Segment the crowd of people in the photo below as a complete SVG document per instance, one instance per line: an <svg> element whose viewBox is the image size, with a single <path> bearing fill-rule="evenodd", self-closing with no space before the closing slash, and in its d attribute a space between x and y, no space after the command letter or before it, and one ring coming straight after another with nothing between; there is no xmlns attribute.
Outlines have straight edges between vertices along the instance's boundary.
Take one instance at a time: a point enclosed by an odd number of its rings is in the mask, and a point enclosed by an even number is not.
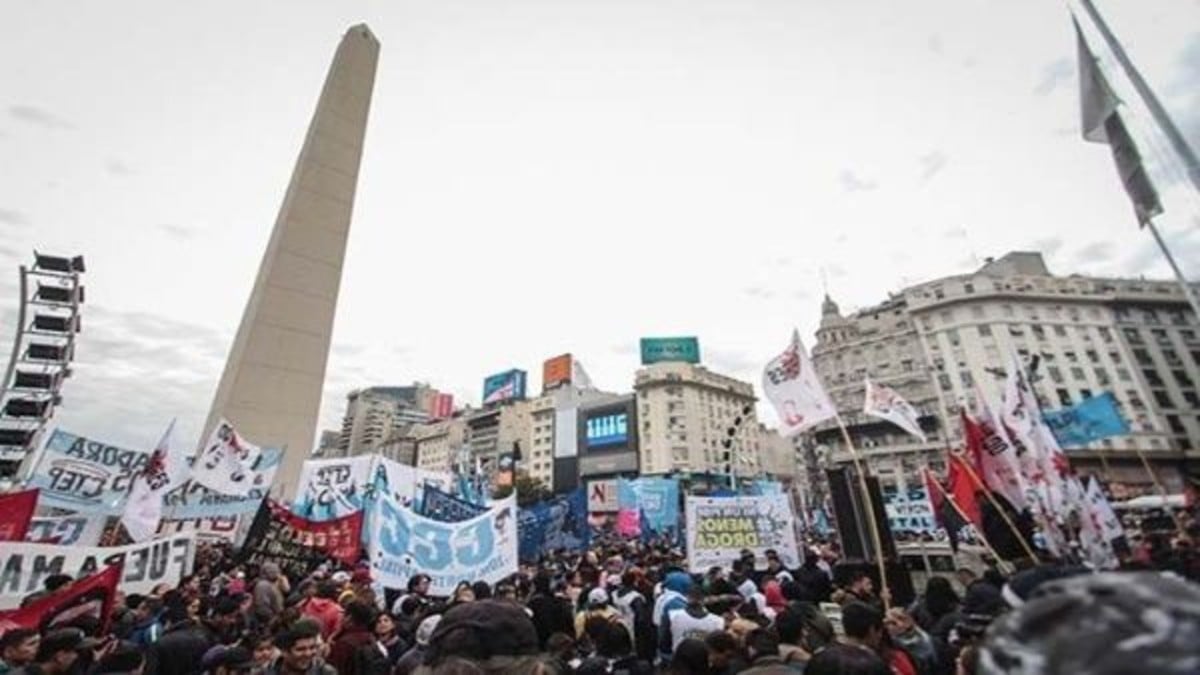
<svg viewBox="0 0 1200 675"><path fill-rule="evenodd" d="M953 578L932 576L917 599L905 607L875 585L867 567L839 560L836 545L811 546L799 567L789 569L773 550L760 557L746 550L739 559L699 574L688 573L683 551L664 543L607 541L580 553L552 552L499 583L464 580L446 597L434 597L429 576L414 575L404 589L379 589L366 562L350 568L330 562L302 578L290 578L272 561L257 567L241 564L229 546L201 546L193 574L174 587L163 586L146 595L122 595L108 618L86 615L43 630L11 629L0 635L0 675L413 675L476 675L642 675L659 672L683 675L895 674L1062 673L1200 672L1200 598L1191 539L1181 536L1161 550L1127 558L1128 571L1098 574L1079 567L1041 564L1006 577L993 567L977 575L964 568ZM37 598L71 580L57 574Z"/></svg>

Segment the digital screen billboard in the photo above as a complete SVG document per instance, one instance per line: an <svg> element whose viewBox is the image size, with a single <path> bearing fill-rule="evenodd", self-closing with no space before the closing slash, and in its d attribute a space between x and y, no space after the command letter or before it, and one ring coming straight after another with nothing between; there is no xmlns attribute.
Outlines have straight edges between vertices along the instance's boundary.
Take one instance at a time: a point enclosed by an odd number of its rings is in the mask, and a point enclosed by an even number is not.
<svg viewBox="0 0 1200 675"><path fill-rule="evenodd" d="M589 418L586 423L585 439L588 449L626 444L628 440L628 413L621 411Z"/></svg>
<svg viewBox="0 0 1200 675"><path fill-rule="evenodd" d="M547 390L561 383L569 383L572 378L572 358L571 354L564 354L547 360L543 363L543 390Z"/></svg>
<svg viewBox="0 0 1200 675"><path fill-rule="evenodd" d="M682 362L696 364L700 363L700 351L697 337L671 337L669 338L642 338L640 342L641 364L646 365L662 362Z"/></svg>
<svg viewBox="0 0 1200 675"><path fill-rule="evenodd" d="M483 404L485 405L502 402L507 400L522 399L526 396L526 374L524 370L514 369L487 377L484 382L483 395Z"/></svg>

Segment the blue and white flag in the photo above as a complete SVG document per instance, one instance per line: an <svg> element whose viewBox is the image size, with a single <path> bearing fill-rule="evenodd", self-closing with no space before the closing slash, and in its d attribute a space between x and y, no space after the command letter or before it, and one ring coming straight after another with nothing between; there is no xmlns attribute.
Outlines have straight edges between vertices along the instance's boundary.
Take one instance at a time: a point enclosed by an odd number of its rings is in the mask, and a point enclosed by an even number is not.
<svg viewBox="0 0 1200 675"><path fill-rule="evenodd" d="M1130 428L1119 412L1117 401L1110 391L1088 399L1072 407L1054 411L1045 411L1042 416L1060 445L1066 447L1076 447L1109 437L1130 434Z"/></svg>
<svg viewBox="0 0 1200 675"><path fill-rule="evenodd" d="M587 518L587 497L585 489L581 487L567 494L558 496L520 509L518 530L521 560L536 561L544 551L560 549L575 551L587 549L590 538L590 529Z"/></svg>

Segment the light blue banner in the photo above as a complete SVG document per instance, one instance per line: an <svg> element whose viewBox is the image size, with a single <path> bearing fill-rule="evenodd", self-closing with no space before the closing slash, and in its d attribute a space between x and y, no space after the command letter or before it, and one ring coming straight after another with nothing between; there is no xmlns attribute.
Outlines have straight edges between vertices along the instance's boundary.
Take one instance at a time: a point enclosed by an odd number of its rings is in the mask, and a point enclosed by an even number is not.
<svg viewBox="0 0 1200 675"><path fill-rule="evenodd" d="M1111 392L1105 392L1069 408L1044 412L1043 418L1063 448L1077 447L1106 438L1130 433L1130 428L1119 412L1117 401Z"/></svg>
<svg viewBox="0 0 1200 675"><path fill-rule="evenodd" d="M677 478L641 477L633 480L619 479L618 484L618 509L640 509L640 521L643 531L647 530L660 534L676 533L679 528L679 503L680 499L679 484Z"/></svg>
<svg viewBox="0 0 1200 675"><path fill-rule="evenodd" d="M132 481L144 469L150 453L117 447L97 440L56 429L47 440L44 450L29 480L29 487L40 489L39 506L72 510L92 515L120 515L123 511Z"/></svg>

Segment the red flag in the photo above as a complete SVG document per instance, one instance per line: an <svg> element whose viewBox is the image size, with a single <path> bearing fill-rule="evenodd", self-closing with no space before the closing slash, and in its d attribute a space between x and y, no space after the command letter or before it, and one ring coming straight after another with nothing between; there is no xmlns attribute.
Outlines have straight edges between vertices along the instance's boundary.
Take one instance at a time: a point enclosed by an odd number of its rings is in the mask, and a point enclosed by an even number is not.
<svg viewBox="0 0 1200 675"><path fill-rule="evenodd" d="M982 532L982 513L976 497L976 486L974 481L971 477L963 456L952 452L949 456L947 482L947 492L958 508L976 527L978 531Z"/></svg>
<svg viewBox="0 0 1200 675"><path fill-rule="evenodd" d="M924 472L926 487L937 523L947 534L951 549L956 553L958 549L958 537L961 529L967 525L952 503L945 499L945 490L939 482L934 474L926 468Z"/></svg>
<svg viewBox="0 0 1200 675"><path fill-rule="evenodd" d="M36 509L39 492L36 488L23 491L0 495L0 542L9 541L25 541L30 523Z"/></svg>
<svg viewBox="0 0 1200 675"><path fill-rule="evenodd" d="M68 624L82 616L92 616L99 620L101 625L98 636L108 632L117 587L122 577L123 565L118 563L95 574L73 582L46 596L18 609L0 612L0 635L13 628L32 628L41 632L54 627Z"/></svg>

